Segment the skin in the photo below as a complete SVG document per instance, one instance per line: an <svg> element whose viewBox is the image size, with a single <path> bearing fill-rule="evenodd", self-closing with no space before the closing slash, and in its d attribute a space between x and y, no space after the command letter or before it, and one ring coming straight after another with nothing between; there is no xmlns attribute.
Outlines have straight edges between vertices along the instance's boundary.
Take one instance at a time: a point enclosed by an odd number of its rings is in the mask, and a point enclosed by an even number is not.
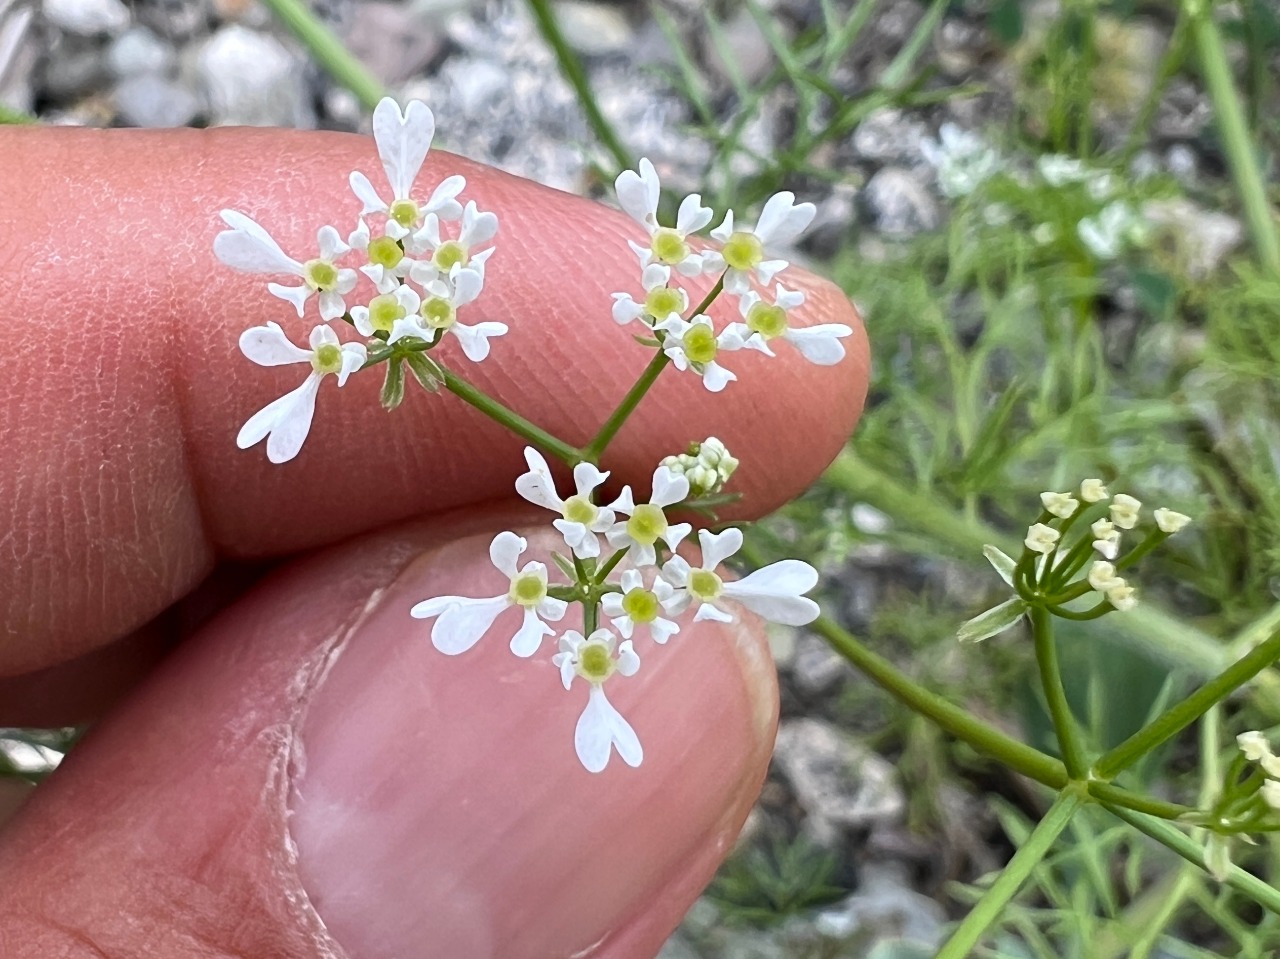
<svg viewBox="0 0 1280 959"><path fill-rule="evenodd" d="M642 671L607 688L643 739L647 760L635 771L615 760L597 777L576 766L570 734L586 690L563 691L548 662L518 663L495 635L457 659L439 655L407 606L432 594L500 592L486 549L497 529L521 529L538 551L549 517L512 502L523 443L452 397L415 393L392 415L379 409L374 376L323 385L314 428L298 460L279 467L233 443L246 417L299 382L298 368L259 369L239 356L235 340L244 327L273 318L300 342L312 326L266 292L265 280L222 269L211 253L222 207L256 217L286 249L304 258L323 222L355 226L345 174L358 167L382 184L371 139L343 135L250 130L144 132L0 128L0 256L12 281L4 299L10 358L0 388L6 454L0 468L0 723L98 722L56 775L30 798L10 790L0 806L19 810L0 834L0 954L9 957L389 957L397 955L650 957L727 853L763 779L776 723L776 687L759 623L690 626L662 650L642 642ZM450 367L555 434L584 443L650 355L608 319L611 291L639 292L639 270L625 242L638 230L618 212L433 151L418 182L430 186L452 171L468 176L467 196L502 219L485 293L468 314L512 327L481 366L446 348ZM837 453L861 412L868 370L865 334L852 307L835 286L793 269L783 279L809 293L802 320L854 326L842 365L815 368L784 345L774 361L748 350L729 358L741 380L713 398L694 376L667 372L608 451L609 494L628 483L643 494L657 460L693 439L717 434L740 459L738 518L763 515L803 490ZM727 301L712 310L717 326L737 316Z"/></svg>

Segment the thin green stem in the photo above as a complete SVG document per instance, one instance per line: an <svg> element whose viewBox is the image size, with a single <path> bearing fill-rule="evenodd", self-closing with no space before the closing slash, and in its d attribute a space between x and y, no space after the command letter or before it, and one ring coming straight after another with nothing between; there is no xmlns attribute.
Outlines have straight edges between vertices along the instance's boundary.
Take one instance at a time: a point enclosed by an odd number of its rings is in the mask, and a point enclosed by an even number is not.
<svg viewBox="0 0 1280 959"><path fill-rule="evenodd" d="M1186 6L1191 18L1191 28L1199 53L1201 69L1214 110L1223 145L1253 238L1257 253L1264 268L1273 276L1280 276L1280 234L1269 203L1265 182L1258 164L1256 146L1249 131L1239 92L1236 88L1221 34L1213 16L1213 3L1209 0L1187 0Z"/></svg>
<svg viewBox="0 0 1280 959"><path fill-rule="evenodd" d="M372 110L387 93L380 81L357 59L349 52L341 40L324 24L315 15L302 0L263 0L264 5L290 30L310 53L315 61L323 67L341 84L350 90L367 110Z"/></svg>
<svg viewBox="0 0 1280 959"><path fill-rule="evenodd" d="M934 959L963 959L969 955L987 929L994 923L1037 866L1042 862L1081 804L1081 795L1074 789L1066 789L1059 794L1050 808L996 879L938 952Z"/></svg>
<svg viewBox="0 0 1280 959"><path fill-rule="evenodd" d="M582 451L561 440L542 429L480 390L474 387L450 371L442 368L443 384L448 390L478 410L534 445L555 456L571 466L583 461L585 457Z"/></svg>
<svg viewBox="0 0 1280 959"><path fill-rule="evenodd" d="M1205 869L1204 853L1201 846L1174 826L1162 820L1107 804L1103 804L1111 813L1148 836L1164 845L1192 864ZM1275 914L1280 915L1280 891L1234 864L1229 867L1226 884L1248 896Z"/></svg>
<svg viewBox="0 0 1280 959"><path fill-rule="evenodd" d="M1176 820L1189 813L1196 812L1192 807L1170 802L1127 790L1109 783L1093 781L1088 783L1089 796L1098 800L1167 820Z"/></svg>
<svg viewBox="0 0 1280 959"><path fill-rule="evenodd" d="M1029 612L1035 648L1035 653L1043 689L1063 759L1069 778L1077 780L1084 778L1088 765L1081 736L1067 701L1053 636L1052 615L1044 606L1034 605Z"/></svg>
<svg viewBox="0 0 1280 959"><path fill-rule="evenodd" d="M601 112L582 63L567 42L560 28L549 0L529 0L529 4L543 36L555 55L562 73L573 88L589 123L596 136L612 155L620 171L631 166L629 153L610 124Z"/></svg>
<svg viewBox="0 0 1280 959"><path fill-rule="evenodd" d="M1106 780L1113 777L1132 763L1184 729L1228 695L1271 665L1280 657L1280 632L1277 632L1189 696L1099 758L1094 767L1095 778Z"/></svg>

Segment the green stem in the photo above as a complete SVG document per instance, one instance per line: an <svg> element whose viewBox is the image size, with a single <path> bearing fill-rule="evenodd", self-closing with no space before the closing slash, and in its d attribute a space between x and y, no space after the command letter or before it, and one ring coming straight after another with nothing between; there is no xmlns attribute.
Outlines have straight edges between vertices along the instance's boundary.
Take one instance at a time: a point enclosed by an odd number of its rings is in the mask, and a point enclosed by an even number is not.
<svg viewBox="0 0 1280 959"><path fill-rule="evenodd" d="M1031 606L1029 613L1041 681L1068 777L1076 781L1084 778L1088 765L1082 740L1069 706L1062 680L1052 628L1052 614L1042 606Z"/></svg>
<svg viewBox="0 0 1280 959"><path fill-rule="evenodd" d="M1259 168L1255 146L1249 131L1239 93L1235 86L1221 34L1213 16L1213 3L1209 0L1188 0L1187 9L1191 17L1191 29L1199 52L1201 69L1214 110L1223 145L1262 266L1273 276L1280 276L1280 238L1267 195L1265 182Z"/></svg>
<svg viewBox="0 0 1280 959"><path fill-rule="evenodd" d="M1205 869L1204 855L1202 847L1171 824L1139 813L1105 804L1105 808L1123 821L1164 845L1192 864ZM1253 898L1256 902L1280 916L1280 890L1233 864L1229 868L1225 884Z"/></svg>
<svg viewBox="0 0 1280 959"><path fill-rule="evenodd" d="M572 466L585 459L583 452L545 431L480 390L472 386L447 369L442 368L443 385L455 395L516 434Z"/></svg>
<svg viewBox="0 0 1280 959"><path fill-rule="evenodd" d="M993 924L1037 866L1041 863L1080 805L1081 797L1073 788L1061 792L1047 812L996 879L938 952L934 959L963 959L968 956L989 926Z"/></svg>
<svg viewBox="0 0 1280 959"><path fill-rule="evenodd" d="M289 29L309 52L315 61L325 68L334 79L354 93L366 110L372 110L387 93L380 81L358 60L349 52L341 40L325 25L321 22L302 0L263 0L264 5Z"/></svg>
<svg viewBox="0 0 1280 959"><path fill-rule="evenodd" d="M670 361L666 353L659 348L636 382L630 389L594 437L583 450L583 458L596 464L605 450L627 419L639 404Z"/></svg>
<svg viewBox="0 0 1280 959"><path fill-rule="evenodd" d="M1182 701L1099 758L1094 768L1094 775L1099 779L1109 779L1138 759L1181 731L1238 688L1274 663L1280 656L1280 632L1277 632Z"/></svg>
<svg viewBox="0 0 1280 959"><path fill-rule="evenodd" d="M620 171L631 167L631 157L613 128L600 111L582 63L566 41L557 21L549 0L529 0L529 4L544 38L556 56L561 72L573 88L589 123L596 136L612 155Z"/></svg>
<svg viewBox="0 0 1280 959"><path fill-rule="evenodd" d="M1176 820L1189 813L1196 812L1192 807L1166 801L1142 794L1129 791L1109 783L1092 781L1088 783L1088 794L1097 800L1147 814L1164 820Z"/></svg>

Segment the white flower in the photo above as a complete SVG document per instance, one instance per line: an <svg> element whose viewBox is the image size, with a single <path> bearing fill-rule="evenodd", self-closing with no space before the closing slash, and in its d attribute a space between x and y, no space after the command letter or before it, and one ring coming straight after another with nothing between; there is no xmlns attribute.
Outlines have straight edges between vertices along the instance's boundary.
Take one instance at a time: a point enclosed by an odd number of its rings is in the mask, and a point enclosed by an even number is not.
<svg viewBox="0 0 1280 959"><path fill-rule="evenodd" d="M634 730L608 700L602 686L615 673L630 677L639 669L639 659L630 640L617 644L616 637L607 629L598 629L585 639L579 632L568 630L559 638L559 650L552 662L559 668L563 685L568 690L576 676L590 683L588 702L577 723L575 731L575 750L584 767L591 772L600 772L607 766L612 750L616 749L623 761L634 768L643 761L643 750Z"/></svg>
<svg viewBox="0 0 1280 959"><path fill-rule="evenodd" d="M654 322L666 321L674 314L678 319L688 308L688 296L685 290L670 286L671 268L659 263L650 263L643 270L641 282L646 294L644 301L638 302L627 293L617 292L612 294L614 300L612 315L617 324L625 324L639 318L651 327Z"/></svg>
<svg viewBox="0 0 1280 959"><path fill-rule="evenodd" d="M1090 530L1095 539L1092 544L1094 549L1103 555L1107 560L1114 560L1118 554L1121 535L1110 520L1100 519L1091 524Z"/></svg>
<svg viewBox="0 0 1280 959"><path fill-rule="evenodd" d="M734 211L728 210L722 223L711 231L711 236L722 243L721 250L704 254L704 272L724 272L724 289L735 296L745 294L750 288L752 278L765 285L771 282L775 274L789 266L785 259L765 259L765 248L769 246L784 246L791 243L810 225L816 213L815 205L807 202L796 204L793 192L784 191L773 195L766 201L755 228L734 229Z"/></svg>
<svg viewBox="0 0 1280 959"><path fill-rule="evenodd" d="M1268 807L1273 811L1280 810L1280 782L1273 779L1269 779L1262 784L1260 791L1263 798Z"/></svg>
<svg viewBox="0 0 1280 959"><path fill-rule="evenodd" d="M999 154L978 135L951 123L944 123L939 130L938 140L922 139L920 149L926 161L936 169L939 189L948 198L957 199L971 194L984 182L1000 170L1002 163Z"/></svg>
<svg viewBox="0 0 1280 959"><path fill-rule="evenodd" d="M409 285L397 285L393 291L382 293L372 298L367 306L355 306L351 308L350 313L356 329L364 336L371 337L377 332L391 333L399 321L416 316L421 304L420 296Z"/></svg>
<svg viewBox="0 0 1280 959"><path fill-rule="evenodd" d="M1168 534L1177 533L1191 522L1191 517L1166 508L1157 508L1153 515L1159 529Z"/></svg>
<svg viewBox="0 0 1280 959"><path fill-rule="evenodd" d="M717 336L708 317L700 314L688 322L676 316L671 317L660 327L667 333L662 348L677 369L683 371L690 369L701 376L705 387L712 392L720 392L732 381L737 379L736 375L718 363L717 358L721 350L730 351L742 348L743 342L737 331L729 327Z"/></svg>
<svg viewBox="0 0 1280 959"><path fill-rule="evenodd" d="M1040 523L1029 526L1027 535L1024 540L1024 544L1028 550L1046 555L1054 550L1060 537L1060 532L1056 529Z"/></svg>
<svg viewBox="0 0 1280 959"><path fill-rule="evenodd" d="M1105 593L1107 599L1116 610L1121 612L1133 609L1138 603L1135 593L1135 589L1122 581L1120 584L1110 587Z"/></svg>
<svg viewBox="0 0 1280 959"><path fill-rule="evenodd" d="M1116 495L1113 499L1110 508L1111 519L1117 527L1128 530L1134 528L1138 521L1141 502L1130 495L1121 493Z"/></svg>
<svg viewBox="0 0 1280 959"><path fill-rule="evenodd" d="M292 344L277 323L269 322L263 326L247 329L239 338L240 350L252 361L265 367L302 363L310 363L311 370L301 386L272 402L251 417L242 427L237 437L238 448L246 449L266 438L268 459L274 463L284 463L297 455L309 431L313 417L317 392L323 377L336 374L339 386L344 385L349 375L362 367L367 355L364 345L357 343L340 344L334 331L326 325L317 325L310 334L310 351Z"/></svg>
<svg viewBox="0 0 1280 959"><path fill-rule="evenodd" d="M489 338L506 334L509 328L501 322L487 321L471 325L460 322L457 317L458 309L475 301L483 287L483 276L475 270L454 265L450 280L440 278L425 284L421 301L416 313L407 315L395 321L387 343L395 343L406 337L415 337L431 341L449 332L457 338L466 357L473 362L479 362L487 358L490 352Z"/></svg>
<svg viewBox="0 0 1280 959"><path fill-rule="evenodd" d="M1088 503L1096 503L1107 499L1109 495L1108 491L1101 479L1093 478L1083 480L1080 486L1080 495L1081 499Z"/></svg>
<svg viewBox="0 0 1280 959"><path fill-rule="evenodd" d="M350 174L349 183L355 195L363 203L362 216L377 212L387 215L386 234L393 240L402 240L421 224L424 215L435 214L446 219L456 219L462 212L456 197L466 186L465 178L459 175L450 176L438 185L426 203L421 204L412 198L413 185L431 145L436 124L431 110L421 101L410 101L402 115L397 102L384 97L373 111L372 129L380 160L394 197L389 204L378 193L364 174L357 171Z"/></svg>
<svg viewBox="0 0 1280 959"><path fill-rule="evenodd" d="M526 447L524 454L530 470L517 478L515 488L519 495L529 502L560 513L560 518L553 521L553 526L563 535L565 542L578 557L586 558L599 556L600 550L597 534L606 532L615 523L615 515L611 509L593 503L593 492L608 479L609 472L602 472L591 463L583 462L576 465L573 471L576 493L567 499L561 499L556 490L554 481L545 458L534 447Z"/></svg>
<svg viewBox="0 0 1280 959"><path fill-rule="evenodd" d="M1099 560L1092 564L1087 578L1090 585L1094 590L1105 593L1113 588L1125 585L1125 580L1118 576L1114 565L1110 562Z"/></svg>
<svg viewBox="0 0 1280 959"><path fill-rule="evenodd" d="M628 170L622 172L615 181L615 188L621 208L646 230L650 238L647 247L628 241L644 267L654 262L673 267L684 276L697 276L703 272L703 255L693 252L687 237L705 228L710 222L714 212L708 207L704 207L698 194L689 195L680 203L675 228L661 226L657 219L657 209L660 197L660 182L654 166L646 157L639 160L639 172Z"/></svg>
<svg viewBox="0 0 1280 959"><path fill-rule="evenodd" d="M218 233L214 242L215 255L227 266L245 272L263 274L290 274L302 278L301 286L291 287L269 282L268 289L272 294L293 304L299 317L303 315L305 302L315 293L319 294L320 315L325 321L341 317L346 311L343 295L354 289L357 279L356 270L336 267L336 259L350 250L332 226L323 226L317 233L318 256L305 262L300 262L288 256L265 230L248 216L233 210L222 210L220 216L232 229Z"/></svg>
<svg viewBox="0 0 1280 959"><path fill-rule="evenodd" d="M741 548L743 538L740 529L730 528L717 534L705 529L698 532L703 562L694 568L682 556L673 556L663 567L662 576L677 587L678 611L695 602L699 604L693 622L709 619L720 622L734 622L734 616L720 604L726 599L734 600L765 619L784 625L798 626L810 623L820 614L818 604L803 595L817 584L819 574L811 565L798 560L782 560L756 570L740 580L723 581L716 571L721 564Z"/></svg>
<svg viewBox="0 0 1280 959"><path fill-rule="evenodd" d="M1262 732L1255 730L1240 733L1236 738L1237 743L1241 751L1247 760L1253 762L1260 762L1265 758L1273 755L1267 738Z"/></svg>
<svg viewBox="0 0 1280 959"><path fill-rule="evenodd" d="M1074 514L1079 505L1078 501L1068 493L1050 492L1041 492L1040 497L1044 510L1060 518L1068 518Z"/></svg>
<svg viewBox="0 0 1280 959"><path fill-rule="evenodd" d="M1044 154L1037 159L1037 167L1042 178L1051 186L1059 187L1072 183L1084 182L1092 177L1093 173L1087 165L1075 158L1059 154Z"/></svg>
<svg viewBox="0 0 1280 959"><path fill-rule="evenodd" d="M656 561L655 543L660 540L674 551L693 528L689 523L669 525L664 509L685 499L689 493L689 484L686 478L675 474L665 466L659 466L653 475L651 499L647 504L635 504L630 487L626 486L611 508L627 517L625 521L616 522L606 533L606 538L613 549L628 548L630 561L637 566L653 565Z"/></svg>
<svg viewBox="0 0 1280 959"><path fill-rule="evenodd" d="M391 293L401 286L401 281L408 276L415 261L406 255L400 242L386 234L373 238L365 221L362 217L355 231L350 234L347 242L351 248L363 254L368 262L358 270L372 281L381 294Z"/></svg>
<svg viewBox="0 0 1280 959"><path fill-rule="evenodd" d="M1084 245L1100 260L1113 260L1122 253L1126 242L1135 236L1142 223L1128 204L1122 200L1107 204L1096 216L1082 218L1077 225L1077 234Z"/></svg>
<svg viewBox="0 0 1280 959"><path fill-rule="evenodd" d="M602 598L602 610L624 639L630 639L637 625L647 626L652 639L659 644L663 644L680 629L677 623L662 616L663 612L671 613L679 604L672 585L660 577L655 578L652 588L646 588L639 570L630 569L623 571L620 581L621 592L607 593Z"/></svg>
<svg viewBox="0 0 1280 959"><path fill-rule="evenodd" d="M724 332L733 334L743 342L743 346L774 356L768 344L773 339L780 338L792 344L806 359L818 365L834 365L845 357L845 350L839 340L852 334L852 328L842 324L822 324L806 327L794 327L789 324L787 312L803 304L805 297L803 292L790 290L779 284L775 288L776 300L771 304L765 301L755 291L747 291L739 298L739 311L746 323L732 323Z"/></svg>
<svg viewBox="0 0 1280 959"><path fill-rule="evenodd" d="M517 570L517 560L527 547L526 539L504 530L491 541L490 556L493 565L509 578L509 587L503 594L488 598L447 596L429 599L412 606L411 615L421 619L437 617L431 632L432 644L441 652L454 656L467 651L479 641L502 612L510 608L523 609L523 623L510 642L511 651L521 657L530 657L538 650L544 636L555 634L542 620L557 622L565 615L568 603L547 595L547 567L533 560Z"/></svg>
<svg viewBox="0 0 1280 959"><path fill-rule="evenodd" d="M443 276L448 277L456 267L470 268L483 279L485 262L495 252L493 247L477 251L477 247L492 240L498 231L499 223L497 215L487 211L479 211L474 201L469 201L463 212L459 235L456 239L446 239L440 231L441 218L434 214L428 214L423 227L411 236L406 248L415 253L430 253L430 257L415 263L410 270L411 279L422 285L426 285Z"/></svg>

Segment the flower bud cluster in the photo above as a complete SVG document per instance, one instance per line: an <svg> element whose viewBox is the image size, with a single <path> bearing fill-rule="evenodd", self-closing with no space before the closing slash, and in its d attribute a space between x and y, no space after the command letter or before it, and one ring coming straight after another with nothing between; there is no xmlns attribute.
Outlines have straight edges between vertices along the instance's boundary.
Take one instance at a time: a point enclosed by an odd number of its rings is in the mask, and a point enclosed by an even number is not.
<svg viewBox="0 0 1280 959"><path fill-rule="evenodd" d="M710 496L721 491L738 467L738 460L730 455L723 443L715 437L711 437L701 443L691 443L687 452L665 457L660 463L676 474L684 476L689 482L692 497Z"/></svg>

